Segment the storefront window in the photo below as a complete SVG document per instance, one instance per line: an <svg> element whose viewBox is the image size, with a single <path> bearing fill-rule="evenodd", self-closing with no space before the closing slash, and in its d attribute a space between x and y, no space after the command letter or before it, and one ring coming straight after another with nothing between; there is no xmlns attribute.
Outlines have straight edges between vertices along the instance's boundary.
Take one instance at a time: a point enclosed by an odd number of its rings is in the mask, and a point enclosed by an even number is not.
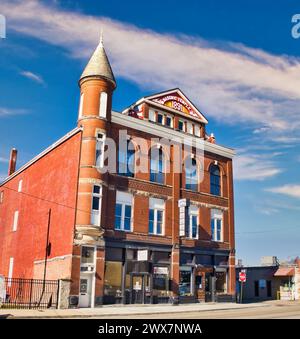
<svg viewBox="0 0 300 339"><path fill-rule="evenodd" d="M186 267L188 268L181 268L180 271L180 279L179 290L180 296L189 296L193 295L191 286L192 284L192 279L191 281L192 273L192 268L190 267Z"/></svg>
<svg viewBox="0 0 300 339"><path fill-rule="evenodd" d="M116 298L120 298L122 295L122 262L106 262L105 265L105 277L104 294L107 296L112 296Z"/></svg>
<svg viewBox="0 0 300 339"><path fill-rule="evenodd" d="M153 296L162 297L168 297L170 293L169 290L169 268L167 267L154 266L153 271Z"/></svg>
<svg viewBox="0 0 300 339"><path fill-rule="evenodd" d="M226 293L227 291L227 276L226 272L217 272L215 273L216 281L216 292L219 293Z"/></svg>

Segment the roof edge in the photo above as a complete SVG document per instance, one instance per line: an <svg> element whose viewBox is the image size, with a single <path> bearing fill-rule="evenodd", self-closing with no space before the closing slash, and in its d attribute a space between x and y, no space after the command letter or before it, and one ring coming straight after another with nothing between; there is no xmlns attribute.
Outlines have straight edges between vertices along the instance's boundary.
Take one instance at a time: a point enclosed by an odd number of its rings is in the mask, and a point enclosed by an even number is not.
<svg viewBox="0 0 300 339"><path fill-rule="evenodd" d="M22 172L33 164L41 158L70 138L79 132L82 131L82 127L77 127L62 137L43 151L22 166L16 171L5 179L4 181L0 182L0 187L2 186L9 181Z"/></svg>

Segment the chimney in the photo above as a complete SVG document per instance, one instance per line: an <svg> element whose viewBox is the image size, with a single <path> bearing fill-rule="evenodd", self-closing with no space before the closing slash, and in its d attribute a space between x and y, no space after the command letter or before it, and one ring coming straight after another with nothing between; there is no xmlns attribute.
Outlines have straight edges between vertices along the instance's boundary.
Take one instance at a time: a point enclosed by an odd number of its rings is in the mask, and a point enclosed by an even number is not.
<svg viewBox="0 0 300 339"><path fill-rule="evenodd" d="M9 176L13 174L14 173L16 169L17 153L17 149L14 148L11 150L9 163L8 174Z"/></svg>

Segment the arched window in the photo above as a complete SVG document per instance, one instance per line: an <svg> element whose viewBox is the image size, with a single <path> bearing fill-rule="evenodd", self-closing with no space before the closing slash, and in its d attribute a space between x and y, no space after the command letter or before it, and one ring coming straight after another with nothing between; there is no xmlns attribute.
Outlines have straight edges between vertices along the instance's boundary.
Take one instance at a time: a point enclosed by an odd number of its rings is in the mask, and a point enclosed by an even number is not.
<svg viewBox="0 0 300 339"><path fill-rule="evenodd" d="M198 176L197 163L195 159L188 158L185 162L185 188L190 190L197 191L198 191Z"/></svg>
<svg viewBox="0 0 300 339"><path fill-rule="evenodd" d="M158 183L164 184L165 175L164 172L164 157L162 149L153 147L151 150L150 158L151 156L150 165L150 181Z"/></svg>
<svg viewBox="0 0 300 339"><path fill-rule="evenodd" d="M216 165L212 165L210 168L210 193L214 195L219 196L221 195L221 185L220 174L220 170L218 166Z"/></svg>
<svg viewBox="0 0 300 339"><path fill-rule="evenodd" d="M133 143L129 140L127 140L127 143L124 148L123 144L119 149L118 156L118 174L123 175L129 177L134 177L135 167L135 151Z"/></svg>

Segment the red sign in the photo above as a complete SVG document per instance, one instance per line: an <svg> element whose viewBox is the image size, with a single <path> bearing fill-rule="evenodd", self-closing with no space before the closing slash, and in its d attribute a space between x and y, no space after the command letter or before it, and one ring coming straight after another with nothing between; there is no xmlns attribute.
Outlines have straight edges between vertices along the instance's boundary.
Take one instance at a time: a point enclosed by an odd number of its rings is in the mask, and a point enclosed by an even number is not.
<svg viewBox="0 0 300 339"><path fill-rule="evenodd" d="M239 281L244 283L245 281L246 283L246 273L244 272L239 272Z"/></svg>

